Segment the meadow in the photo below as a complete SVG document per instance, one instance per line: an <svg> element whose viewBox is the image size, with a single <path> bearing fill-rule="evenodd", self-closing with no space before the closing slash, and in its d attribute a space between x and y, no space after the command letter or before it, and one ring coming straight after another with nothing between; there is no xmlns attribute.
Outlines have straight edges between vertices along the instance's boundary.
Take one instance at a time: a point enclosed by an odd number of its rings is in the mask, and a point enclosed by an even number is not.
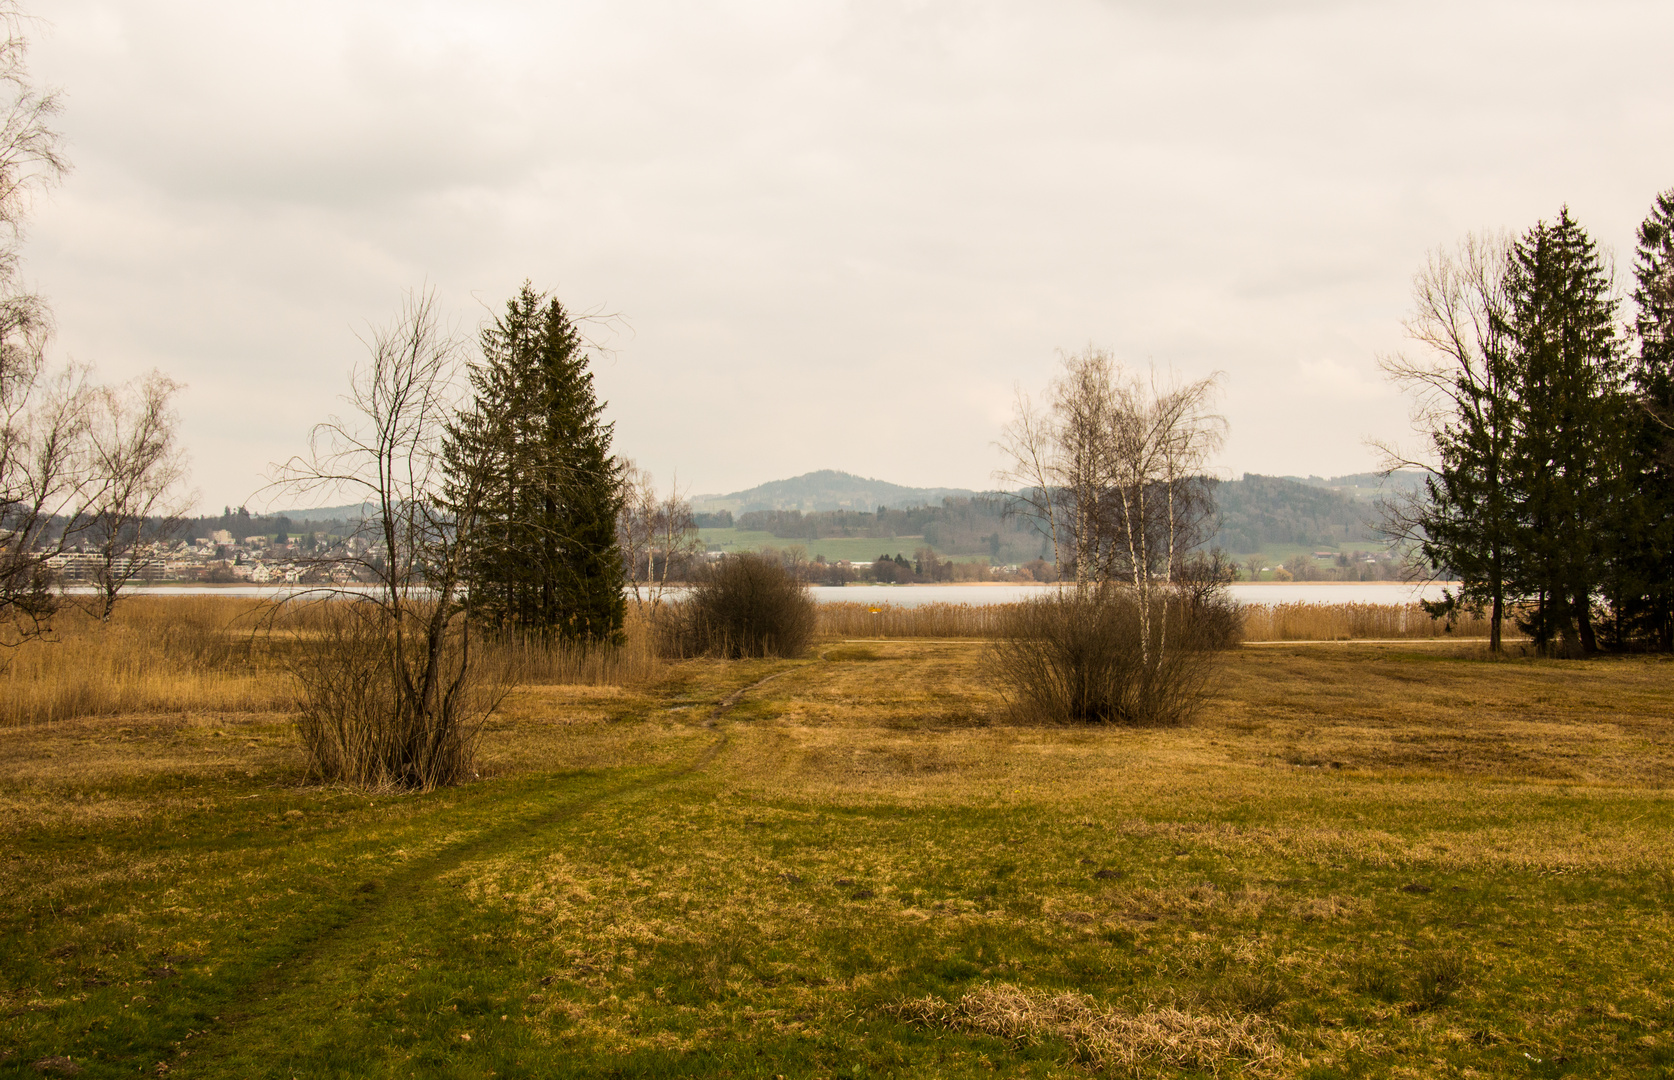
<svg viewBox="0 0 1674 1080"><path fill-rule="evenodd" d="M900 555L912 561L917 550L927 546L922 536L907 536L884 538L850 537L824 537L816 539L780 538L766 531L731 528L700 529L700 539L710 548L732 552L758 551L764 548L783 550L798 546L804 549L809 560L821 555L829 562L845 561L871 563L882 555ZM938 551L938 557L955 562L990 562L986 555L951 555Z"/></svg>
<svg viewBox="0 0 1674 1080"><path fill-rule="evenodd" d="M1487 661L1480 642L1440 638L1252 645L1226 653L1217 690L1193 722L1169 729L1054 727L1014 715L987 673L987 643L953 613L898 615L899 633L846 634L832 623L806 659L662 662L648 656L497 659L520 683L484 735L475 783L422 796L311 785L289 721L284 645L203 611L197 646L155 632L178 613L133 603L116 628L66 626L63 661L36 660L35 681L64 682L100 657L127 689L97 708L0 728L0 1076L1152 1076L1674 1076L1674 875L1669 842L1674 819L1674 666L1658 658ZM167 689L182 670L206 681Z"/></svg>

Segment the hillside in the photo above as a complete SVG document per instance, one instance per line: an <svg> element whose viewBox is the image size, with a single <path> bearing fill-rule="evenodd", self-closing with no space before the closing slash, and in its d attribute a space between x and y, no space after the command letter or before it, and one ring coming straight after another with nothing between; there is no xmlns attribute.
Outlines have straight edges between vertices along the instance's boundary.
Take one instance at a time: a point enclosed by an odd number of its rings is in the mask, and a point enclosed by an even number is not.
<svg viewBox="0 0 1674 1080"><path fill-rule="evenodd" d="M1378 510L1371 497L1346 494L1343 490L1289 478L1246 473L1241 480L1221 483L1214 490L1221 525L1211 544L1232 552L1255 552L1271 546L1310 546L1333 547L1362 540L1371 545L1384 542L1377 526Z"/></svg>
<svg viewBox="0 0 1674 1080"><path fill-rule="evenodd" d="M710 494L695 496L691 501L694 510L701 512L729 511L736 515L752 511L795 511L812 512L846 510L874 511L880 506L892 509L939 505L945 497L970 497L978 493L967 489L949 488L912 488L834 470L822 470L791 478L768 482L753 488L729 494Z"/></svg>

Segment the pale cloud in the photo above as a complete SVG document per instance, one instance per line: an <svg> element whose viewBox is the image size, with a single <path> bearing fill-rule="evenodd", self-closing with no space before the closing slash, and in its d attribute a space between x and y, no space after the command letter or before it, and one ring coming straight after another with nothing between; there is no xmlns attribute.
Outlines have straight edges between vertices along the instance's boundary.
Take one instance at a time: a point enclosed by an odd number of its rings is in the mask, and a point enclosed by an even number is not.
<svg viewBox="0 0 1674 1080"><path fill-rule="evenodd" d="M34 54L39 74L64 88L75 174L40 207L27 252L30 273L58 310L61 349L121 377L157 365L191 385L184 407L200 485L212 503L242 499L335 403L365 325L386 318L405 288L431 283L468 331L528 277L576 307L625 313L598 372L623 452L712 492L828 466L914 484L984 487L997 463L992 445L1015 383L1038 390L1064 350L1095 343L1191 377L1227 372L1228 471L1333 472L1369 467L1365 435L1402 435L1407 409L1376 380L1373 357L1398 348L1409 283L1426 250L1481 226L1521 229L1567 202L1589 229L1622 251L1655 191L1674 184L1674 79L1658 48L1674 29L1674 10L1651 4L1050 3L814 3L324 4L63 0L41 9L52 25Z"/></svg>

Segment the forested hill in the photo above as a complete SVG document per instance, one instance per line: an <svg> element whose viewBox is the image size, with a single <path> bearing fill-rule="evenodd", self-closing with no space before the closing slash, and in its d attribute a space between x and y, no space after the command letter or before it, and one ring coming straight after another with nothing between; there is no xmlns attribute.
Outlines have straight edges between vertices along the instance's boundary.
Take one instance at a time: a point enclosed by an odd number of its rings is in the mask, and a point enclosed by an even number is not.
<svg viewBox="0 0 1674 1080"><path fill-rule="evenodd" d="M1381 534L1376 527L1378 508L1373 499L1348 495L1341 488L1321 486L1323 481L1308 481L1246 473L1241 480L1218 483L1215 496L1221 526L1211 544L1232 552L1254 552L1271 545L1335 546L1354 541L1380 542ZM1341 486L1371 491L1371 477L1339 479L1365 479L1367 484L1346 484Z"/></svg>
<svg viewBox="0 0 1674 1080"><path fill-rule="evenodd" d="M706 517L716 515L715 526L733 526L790 541L835 537L874 537L882 539L919 536L945 555L987 554L1000 562L1024 562L1042 555L1042 537L1023 519L1004 515L1009 498L998 493L979 494L948 489L913 489L830 471L775 482L731 495L694 498L694 508ZM1373 549L1384 542L1377 527L1378 507L1373 497L1381 484L1374 475L1303 479L1245 474L1241 479L1214 484L1219 527L1209 544L1239 555L1274 547L1336 548L1359 543ZM1384 488L1410 488L1412 478L1400 476Z"/></svg>
<svg viewBox="0 0 1674 1080"><path fill-rule="evenodd" d="M691 498L692 507L699 512L729 511L735 515L752 511L874 511L879 507L897 509L940 505L945 497L968 498L977 494L972 490L951 488L913 488L833 470L822 470L787 479L772 481L747 490L724 495L701 495Z"/></svg>

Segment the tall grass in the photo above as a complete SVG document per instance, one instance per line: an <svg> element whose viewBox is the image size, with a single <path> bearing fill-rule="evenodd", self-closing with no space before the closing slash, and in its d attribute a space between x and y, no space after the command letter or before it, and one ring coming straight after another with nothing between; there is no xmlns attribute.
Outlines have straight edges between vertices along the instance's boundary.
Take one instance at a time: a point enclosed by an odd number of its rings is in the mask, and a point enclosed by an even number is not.
<svg viewBox="0 0 1674 1080"><path fill-rule="evenodd" d="M815 634L822 637L856 638L871 637L914 638L993 638L999 636L1016 604L980 604L933 603L917 606L898 606L886 603L870 605L856 602L823 602L818 604Z"/></svg>
<svg viewBox="0 0 1674 1080"><path fill-rule="evenodd" d="M217 596L198 597L136 597L119 604L109 624L72 605L55 617L51 636L0 648L0 726L55 721L83 716L146 712L269 711L290 708L295 696L276 651L277 639L260 631L264 617L272 616L268 602Z"/></svg>
<svg viewBox="0 0 1674 1080"><path fill-rule="evenodd" d="M0 647L0 726L60 721L79 717L155 713L294 711L298 704L298 687L289 667L299 643L327 633L328 606L211 595L207 596L137 596L122 601L109 624L72 605L56 617L50 638ZM552 646L483 642L477 647L487 675L511 684L626 685L653 680L662 670L645 620L629 609L626 645L611 647Z"/></svg>
<svg viewBox="0 0 1674 1080"><path fill-rule="evenodd" d="M1483 638L1488 637L1489 625L1486 618L1461 617L1455 621L1450 632L1445 621L1432 619L1419 604L1322 603L1291 602L1266 605L1250 605L1243 609L1245 641L1318 641L1380 639Z"/></svg>
<svg viewBox="0 0 1674 1080"><path fill-rule="evenodd" d="M1487 637L1488 626L1486 618L1460 618L1449 633L1444 622L1431 619L1418 604L1338 604L1297 602L1268 605L1245 605L1240 608L1243 641L1328 641L1332 640L1462 638ZM915 607L849 602L820 603L815 633L826 638L995 638L1001 636L1017 604L982 605L935 603Z"/></svg>
<svg viewBox="0 0 1674 1080"><path fill-rule="evenodd" d="M652 615L630 605L626 615L624 644L611 646L539 641L488 642L482 646L485 665L493 669L499 678L511 685L636 685L654 680L665 670L654 640Z"/></svg>

